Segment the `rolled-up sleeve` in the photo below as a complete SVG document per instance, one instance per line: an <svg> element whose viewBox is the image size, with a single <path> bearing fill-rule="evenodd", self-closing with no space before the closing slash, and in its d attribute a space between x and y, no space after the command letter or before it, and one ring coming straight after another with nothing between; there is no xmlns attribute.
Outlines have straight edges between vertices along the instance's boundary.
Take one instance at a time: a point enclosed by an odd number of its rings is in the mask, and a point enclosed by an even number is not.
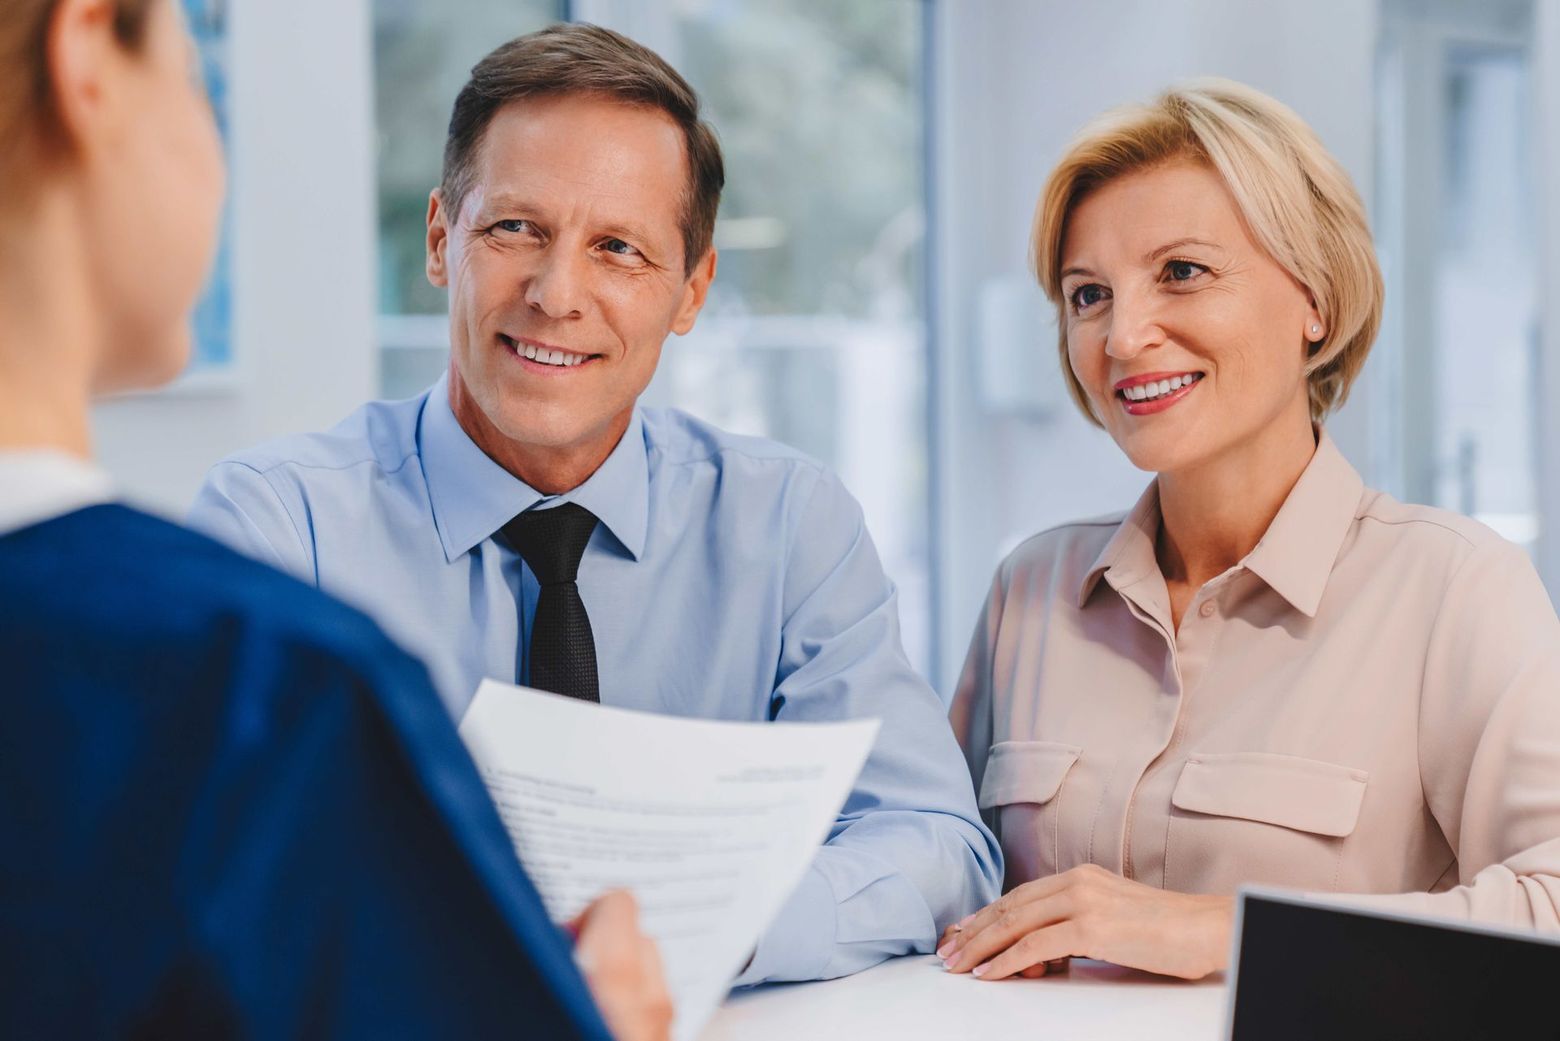
<svg viewBox="0 0 1560 1041"><path fill-rule="evenodd" d="M1365 897L1359 901L1380 908L1560 931L1560 622L1527 556L1514 545L1493 539L1473 550L1451 579L1432 631L1424 668L1419 747L1422 781L1427 804L1457 859L1456 877L1444 891Z"/></svg>
<svg viewBox="0 0 1560 1041"><path fill-rule="evenodd" d="M836 977L857 971L895 955L932 951L940 929L996 897L1002 873L998 844L979 819L968 774L938 696L910 665L901 646L896 590L883 571L856 502L832 474L821 470L801 505L788 546L781 658L773 699L780 721L809 721L874 718L882 721L877 741L828 838L806 876L765 936L737 984Z"/></svg>

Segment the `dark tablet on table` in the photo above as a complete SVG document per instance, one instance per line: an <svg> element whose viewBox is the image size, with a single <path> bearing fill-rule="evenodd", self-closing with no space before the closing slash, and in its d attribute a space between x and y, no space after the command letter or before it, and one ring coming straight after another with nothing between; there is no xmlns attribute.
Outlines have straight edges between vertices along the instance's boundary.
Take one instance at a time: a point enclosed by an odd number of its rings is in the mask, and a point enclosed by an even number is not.
<svg viewBox="0 0 1560 1041"><path fill-rule="evenodd" d="M1341 906L1321 898L1246 889L1238 897L1226 1037L1233 1041L1395 1039L1560 1038L1560 937L1459 922L1432 921Z"/></svg>

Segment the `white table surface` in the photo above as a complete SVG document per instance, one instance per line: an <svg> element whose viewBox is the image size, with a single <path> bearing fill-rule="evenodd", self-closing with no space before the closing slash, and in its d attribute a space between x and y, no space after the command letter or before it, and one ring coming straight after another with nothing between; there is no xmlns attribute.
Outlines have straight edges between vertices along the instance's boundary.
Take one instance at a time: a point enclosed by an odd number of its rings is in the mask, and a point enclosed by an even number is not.
<svg viewBox="0 0 1560 1041"><path fill-rule="evenodd" d="M1050 1041L1119 1041L1131 1039L1218 1041L1222 1036L1227 990L1221 975L1193 984L1095 962L1074 961L1070 973L1033 980L981 981L969 976L947 974L934 956L911 956L893 960L851 977L817 983L770 985L736 993L720 1009L700 1036L700 1041L788 1041L839 1038L855 1041L965 1041L999 1041L1040 1038Z"/></svg>

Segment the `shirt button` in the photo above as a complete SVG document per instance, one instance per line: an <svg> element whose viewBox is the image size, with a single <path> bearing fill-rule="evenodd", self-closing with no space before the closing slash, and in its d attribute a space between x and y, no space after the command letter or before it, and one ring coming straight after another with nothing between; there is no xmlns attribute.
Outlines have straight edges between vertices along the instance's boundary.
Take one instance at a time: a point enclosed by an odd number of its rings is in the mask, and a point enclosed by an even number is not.
<svg viewBox="0 0 1560 1041"><path fill-rule="evenodd" d="M1217 607L1214 601L1210 600L1204 602L1199 609L1199 614L1204 618L1210 618L1216 613Z"/></svg>

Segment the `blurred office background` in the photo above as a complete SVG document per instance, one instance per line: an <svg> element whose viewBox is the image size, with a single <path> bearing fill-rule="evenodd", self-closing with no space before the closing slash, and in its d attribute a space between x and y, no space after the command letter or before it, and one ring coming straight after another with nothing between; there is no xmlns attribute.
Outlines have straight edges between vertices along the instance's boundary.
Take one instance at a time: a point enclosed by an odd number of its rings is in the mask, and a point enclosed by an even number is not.
<svg viewBox="0 0 1560 1041"><path fill-rule="evenodd" d="M1037 189L1071 134L1092 115L1191 75L1218 74L1246 81L1297 108L1352 173L1370 208L1389 288L1386 326L1361 384L1329 429L1368 481L1401 497L1471 513L1529 549L1552 591L1560 590L1560 413L1560 259L1560 0L1101 0L332 0L187 0L227 131L232 173L227 239L199 322L202 345L189 374L169 391L103 403L96 416L100 452L128 489L149 504L179 514L216 458L267 436L330 425L368 397L415 395L445 367L443 300L423 279L423 221L450 105L470 66L497 43L560 18L615 26L660 51L701 91L726 150L729 183L716 233L721 274L696 331L670 344L647 401L684 408L729 428L787 440L835 467L860 499L900 600L908 652L947 696L995 563L1022 537L1058 522L1128 507L1147 480L1069 406L1056 365L1054 317L1026 275L1027 230Z"/></svg>

